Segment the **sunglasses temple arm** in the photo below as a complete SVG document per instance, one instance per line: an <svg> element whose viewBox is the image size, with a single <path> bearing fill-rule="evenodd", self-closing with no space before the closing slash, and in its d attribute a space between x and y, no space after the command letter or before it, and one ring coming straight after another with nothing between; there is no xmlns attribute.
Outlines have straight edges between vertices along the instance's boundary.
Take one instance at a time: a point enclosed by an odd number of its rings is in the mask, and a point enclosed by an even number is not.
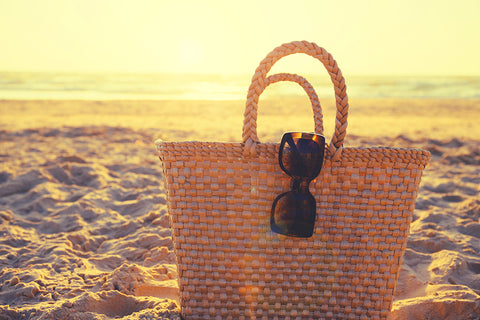
<svg viewBox="0 0 480 320"><path fill-rule="evenodd" d="M286 141L295 152L298 153L298 150L295 143L292 138L291 135L289 135L286 137Z"/></svg>

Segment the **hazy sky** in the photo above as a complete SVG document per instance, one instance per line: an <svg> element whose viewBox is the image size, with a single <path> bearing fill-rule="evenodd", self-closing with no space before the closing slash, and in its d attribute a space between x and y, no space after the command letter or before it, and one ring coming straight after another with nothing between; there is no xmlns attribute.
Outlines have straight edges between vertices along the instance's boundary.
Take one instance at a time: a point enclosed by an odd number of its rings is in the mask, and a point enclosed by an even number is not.
<svg viewBox="0 0 480 320"><path fill-rule="evenodd" d="M307 40L315 42L333 54L344 74L425 74L480 75L480 0L376 0L372 1L352 0L271 1L251 0L234 1L224 0L188 1L134 0L0 0L0 71L72 71L234 73L251 74L264 56L273 48L283 43L295 40ZM307 56L291 58L283 65L286 69L295 63L295 69L286 71L310 72L319 73L322 67Z"/></svg>

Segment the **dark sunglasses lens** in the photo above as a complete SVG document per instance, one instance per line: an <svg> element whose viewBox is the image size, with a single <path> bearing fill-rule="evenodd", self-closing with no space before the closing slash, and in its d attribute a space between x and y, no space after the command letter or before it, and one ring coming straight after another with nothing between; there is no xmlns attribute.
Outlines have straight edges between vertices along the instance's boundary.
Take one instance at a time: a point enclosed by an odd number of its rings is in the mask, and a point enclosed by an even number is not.
<svg viewBox="0 0 480 320"><path fill-rule="evenodd" d="M311 139L305 138L294 138L289 141L288 139L283 145L283 149L279 151L282 153L282 162L283 166L292 176L299 177L309 178L313 179L317 176L322 166L323 160L323 151L324 145L317 142Z"/></svg>
<svg viewBox="0 0 480 320"><path fill-rule="evenodd" d="M271 227L274 232L285 235L299 237L311 237L313 234L316 215L316 205L314 197L309 193L301 193L289 191L280 195L276 198L272 207L271 222Z"/></svg>

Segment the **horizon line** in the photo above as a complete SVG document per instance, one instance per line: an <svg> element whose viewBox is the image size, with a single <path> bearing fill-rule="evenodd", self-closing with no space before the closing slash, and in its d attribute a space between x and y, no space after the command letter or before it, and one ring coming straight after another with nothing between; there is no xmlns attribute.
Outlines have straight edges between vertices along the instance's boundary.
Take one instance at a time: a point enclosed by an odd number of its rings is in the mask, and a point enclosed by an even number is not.
<svg viewBox="0 0 480 320"><path fill-rule="evenodd" d="M107 70L40 70L11 70L5 69L0 71L0 73L10 73L14 74L27 73L38 74L42 73L46 74L50 73L55 74L92 74L100 75L98 74L113 75L157 75L180 76L222 76L245 77L252 77L254 73L222 72L180 72L158 71L133 71L121 70L117 71ZM348 77L480 77L480 74L444 73L407 73L409 72L401 73L394 72L390 73L350 73L342 72L344 75L348 73ZM328 75L327 72L318 72L314 73L303 73L304 76L319 76Z"/></svg>

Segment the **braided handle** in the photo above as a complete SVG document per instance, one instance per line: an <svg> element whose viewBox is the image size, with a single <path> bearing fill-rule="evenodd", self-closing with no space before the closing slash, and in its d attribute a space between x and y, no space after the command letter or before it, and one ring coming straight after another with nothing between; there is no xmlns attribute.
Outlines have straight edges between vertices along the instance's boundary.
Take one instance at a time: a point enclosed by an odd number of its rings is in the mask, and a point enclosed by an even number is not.
<svg viewBox="0 0 480 320"><path fill-rule="evenodd" d="M257 68L251 82L247 96L246 107L244 118L243 131L244 153L247 157L256 155L255 146L259 141L256 128L258 103L259 97L265 86L264 82L268 73L274 64L283 57L287 56L294 53L305 53L319 60L325 67L329 73L334 86L337 110L336 115L335 130L330 143L329 152L336 159L340 154L343 143L346 133L348 110L348 100L345 82L341 72L332 56L324 49L311 42L303 41L298 41L284 44L276 48L265 57Z"/></svg>
<svg viewBox="0 0 480 320"><path fill-rule="evenodd" d="M309 97L311 102L314 116L315 129L315 133L323 135L323 116L321 106L317 95L312 85L304 78L300 76L295 74L285 73L280 73L269 76L265 79L263 89L262 87L258 94L259 95L271 84L282 81L289 81L298 83L302 87Z"/></svg>

